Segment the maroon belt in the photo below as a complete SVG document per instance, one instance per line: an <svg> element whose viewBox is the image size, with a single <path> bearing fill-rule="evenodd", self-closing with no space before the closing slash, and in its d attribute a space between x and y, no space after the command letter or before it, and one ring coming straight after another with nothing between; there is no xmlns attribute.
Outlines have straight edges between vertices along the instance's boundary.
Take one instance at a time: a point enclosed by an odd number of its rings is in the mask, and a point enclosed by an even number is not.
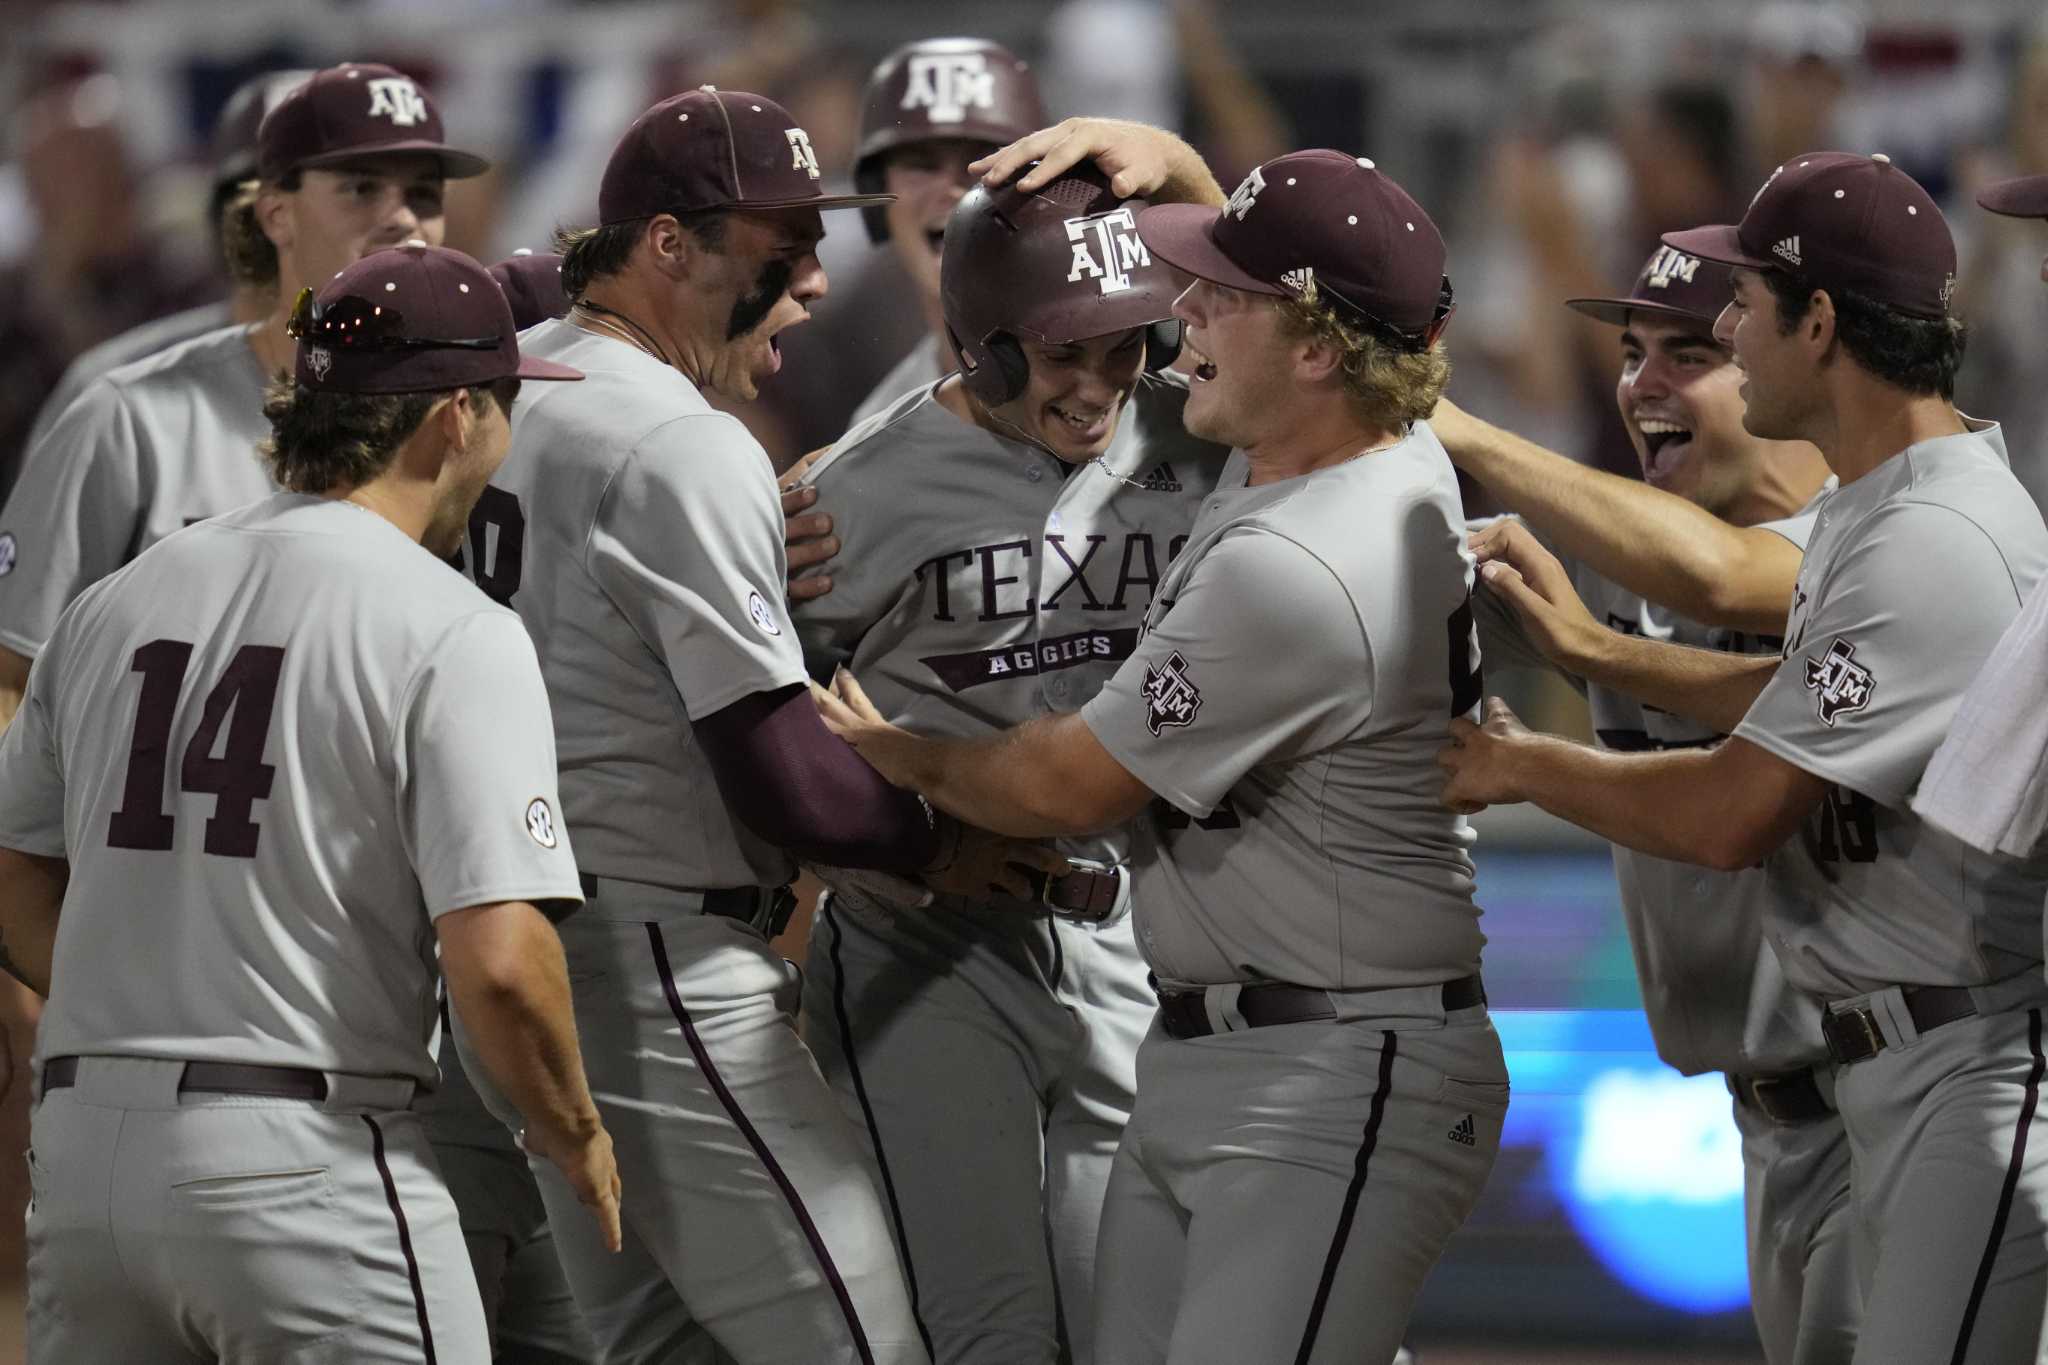
<svg viewBox="0 0 2048 1365"><path fill-rule="evenodd" d="M1778 1124L1793 1125L1813 1122L1833 1115L1836 1111L1823 1094L1810 1067L1791 1072L1765 1075L1726 1073L1727 1086L1738 1102Z"/></svg>
<svg viewBox="0 0 2048 1365"><path fill-rule="evenodd" d="M1328 991L1276 983L1245 984L1237 999L1237 1012L1248 1027L1253 1028L1337 1018L1337 1010ZM1160 1021L1162 1029L1177 1040L1209 1036L1216 1032L1207 1012L1204 990L1160 990ZM1476 974L1442 984L1442 1008L1447 1012L1483 1005L1486 999L1481 977Z"/></svg>
<svg viewBox="0 0 2048 1365"><path fill-rule="evenodd" d="M326 1099L328 1088L324 1073L302 1068L194 1061L186 1063L177 1089L181 1092L215 1093L319 1101ZM62 1056L49 1059L43 1066L42 1093L75 1085L80 1057Z"/></svg>
<svg viewBox="0 0 2048 1365"><path fill-rule="evenodd" d="M1830 1006L1822 1013L1821 1029L1831 1057L1838 1065L1871 1058L1887 1046L1875 1011L1865 1006L1838 1009ZM1908 987L1901 990L1904 1006L1916 1029L1922 1033L1979 1013L1968 987Z"/></svg>

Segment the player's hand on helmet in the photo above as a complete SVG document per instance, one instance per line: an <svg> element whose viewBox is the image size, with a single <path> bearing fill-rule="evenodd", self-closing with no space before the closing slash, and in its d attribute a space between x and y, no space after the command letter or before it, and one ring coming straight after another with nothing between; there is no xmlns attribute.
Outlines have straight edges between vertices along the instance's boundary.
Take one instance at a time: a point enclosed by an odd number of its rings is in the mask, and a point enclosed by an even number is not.
<svg viewBox="0 0 2048 1365"><path fill-rule="evenodd" d="M1485 699L1481 725L1459 716L1451 720L1451 742L1438 753L1437 763L1447 771L1448 779L1441 798L1444 805L1462 814L1473 814L1494 803L1513 803L1524 799L1516 780L1514 765L1518 747L1538 738L1525 728L1504 701L1496 696Z"/></svg>
<svg viewBox="0 0 2048 1365"><path fill-rule="evenodd" d="M1563 565L1522 522L1510 517L1472 534L1467 543L1478 560L1481 585L1505 600L1516 613L1531 641L1547 658L1567 668L1589 657L1607 631L1586 609Z"/></svg>
<svg viewBox="0 0 2048 1365"><path fill-rule="evenodd" d="M815 486L799 486L798 482L828 446L806 454L778 478L784 518L789 597L793 601L811 600L830 593L833 579L827 574L798 575L803 571L826 563L836 556L842 545L833 533L833 518L827 513L811 511L819 498Z"/></svg>
<svg viewBox="0 0 2048 1365"><path fill-rule="evenodd" d="M1023 900L1037 899L1031 872L1052 876L1062 876L1072 870L1067 859L1050 848L964 825L942 816L950 825L936 864L923 872L923 879L934 891L977 898L1000 894Z"/></svg>
<svg viewBox="0 0 2048 1365"><path fill-rule="evenodd" d="M1200 159L1182 139L1163 129L1131 121L1097 118L1069 118L1050 128L1033 133L968 165L990 187L1002 185L1035 160L1038 164L1016 181L1019 190L1036 190L1084 160L1092 160L1110 179L1111 190L1120 197L1152 196L1176 177L1189 174L1188 158Z"/></svg>
<svg viewBox="0 0 2048 1365"><path fill-rule="evenodd" d="M518 1133L518 1146L554 1164L573 1188L580 1203L589 1208L598 1221L606 1248L616 1254L622 1247L620 1206L621 1184L615 1160L612 1139L593 1111L588 1124L576 1131L552 1131L530 1127Z"/></svg>

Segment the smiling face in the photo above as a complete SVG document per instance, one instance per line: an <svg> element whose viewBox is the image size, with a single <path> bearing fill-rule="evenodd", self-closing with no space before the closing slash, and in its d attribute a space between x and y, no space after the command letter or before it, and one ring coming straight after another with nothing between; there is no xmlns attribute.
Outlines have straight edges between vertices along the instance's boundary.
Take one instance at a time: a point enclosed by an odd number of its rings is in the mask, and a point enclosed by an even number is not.
<svg viewBox="0 0 2048 1365"><path fill-rule="evenodd" d="M779 332L809 319L809 307L827 293L827 277L816 253L825 231L817 209L791 208L728 213L721 247L701 253L702 270L690 283L700 295L702 326L715 334L697 338L706 360L699 382L728 399L745 402L757 397L759 383L780 369Z"/></svg>
<svg viewBox="0 0 2048 1365"><path fill-rule="evenodd" d="M1714 338L1729 348L1744 377L1738 390L1745 403L1743 425L1751 435L1774 440L1807 439L1809 412L1821 401L1812 362L1797 326L1789 336L1781 330L1779 303L1758 271L1739 267L1732 269L1733 298L1715 322Z"/></svg>
<svg viewBox="0 0 2048 1365"><path fill-rule="evenodd" d="M1648 483L1722 515L1745 486L1758 443L1743 428L1742 372L1712 336L1707 320L1645 311L1630 313L1622 334L1623 364L1616 392L1618 408Z"/></svg>
<svg viewBox="0 0 2048 1365"><path fill-rule="evenodd" d="M885 153L883 190L898 197L885 208L890 247L917 288L920 301L928 313L936 311L940 290L940 263L944 232L954 207L977 179L965 167L972 161L995 150L994 144L966 139L937 139L904 145Z"/></svg>
<svg viewBox="0 0 2048 1365"><path fill-rule="evenodd" d="M1135 328L1064 344L1051 344L1025 339L1021 344L1030 368L1023 395L990 410L995 429L1006 435L1025 437L1069 464L1083 463L1104 454L1113 439L1121 412L1143 368L1147 329Z"/></svg>
<svg viewBox="0 0 2048 1365"><path fill-rule="evenodd" d="M340 166L302 170L297 190L266 187L259 205L260 219L279 252L281 296L289 301L303 287L317 287L370 252L416 239L440 246L446 233L441 162L429 153L405 153L371 157Z"/></svg>
<svg viewBox="0 0 2048 1365"><path fill-rule="evenodd" d="M1246 449L1257 445L1292 385L1294 350L1282 330L1280 316L1272 298L1197 280L1176 300L1173 311L1185 324L1182 367L1191 374L1190 396L1182 418L1189 433L1218 443Z"/></svg>

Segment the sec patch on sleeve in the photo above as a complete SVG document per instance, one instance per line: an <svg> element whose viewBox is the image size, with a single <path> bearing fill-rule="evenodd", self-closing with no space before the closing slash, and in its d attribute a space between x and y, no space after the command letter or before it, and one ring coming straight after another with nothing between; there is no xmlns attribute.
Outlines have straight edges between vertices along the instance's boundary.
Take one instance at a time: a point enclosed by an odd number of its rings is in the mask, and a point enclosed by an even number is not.
<svg viewBox="0 0 2048 1365"><path fill-rule="evenodd" d="M1188 675L1189 667L1183 656L1175 649L1156 669L1148 665L1141 691L1147 706L1147 726L1152 735L1159 736L1164 728L1190 726L1199 711L1203 700L1199 689Z"/></svg>
<svg viewBox="0 0 2048 1365"><path fill-rule="evenodd" d="M1840 715L1867 708L1874 692L1876 680L1870 670L1854 659L1854 645L1841 637L1836 637L1825 654L1819 659L1809 658L1806 662L1804 686L1815 694L1817 713L1822 722L1832 729Z"/></svg>
<svg viewBox="0 0 2048 1365"><path fill-rule="evenodd" d="M537 797L529 802L525 814L526 830L536 843L547 849L558 847L558 839L551 807L545 798Z"/></svg>
<svg viewBox="0 0 2048 1365"><path fill-rule="evenodd" d="M0 531L0 576L5 576L13 570L18 560L18 548L16 539L12 533Z"/></svg>
<svg viewBox="0 0 2048 1365"><path fill-rule="evenodd" d="M763 633L773 636L780 636L782 632L773 612L766 600L758 591L750 591L747 605L749 618Z"/></svg>

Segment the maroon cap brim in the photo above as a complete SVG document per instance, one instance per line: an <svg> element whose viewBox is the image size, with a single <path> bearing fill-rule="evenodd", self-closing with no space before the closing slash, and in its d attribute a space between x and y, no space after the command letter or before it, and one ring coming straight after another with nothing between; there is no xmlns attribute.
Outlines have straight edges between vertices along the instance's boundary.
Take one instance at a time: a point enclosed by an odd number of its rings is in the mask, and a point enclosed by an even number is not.
<svg viewBox="0 0 2048 1365"><path fill-rule="evenodd" d="M1978 192L1975 200L1982 208L1999 215L2028 218L2048 218L2048 175L2011 178L1994 182Z"/></svg>
<svg viewBox="0 0 2048 1365"><path fill-rule="evenodd" d="M573 381L585 379L584 373L571 367L552 361L522 355L514 376L522 380Z"/></svg>
<svg viewBox="0 0 2048 1365"><path fill-rule="evenodd" d="M391 154L422 153L434 155L440 160L445 178L452 179L472 178L488 171L492 164L488 159L475 154L458 150L428 139L410 139L391 142L358 145L292 162L295 168L323 168Z"/></svg>
<svg viewBox="0 0 2048 1365"><path fill-rule="evenodd" d="M1565 300L1565 306L1581 314L1610 325L1626 326L1629 314L1642 313L1713 323L1714 319L1702 313L1655 302L1624 298L1573 298Z"/></svg>
<svg viewBox="0 0 2048 1365"><path fill-rule="evenodd" d="M749 200L714 206L741 211L805 208L828 210L870 207L894 202L897 196L890 194L855 194L851 195L825 195L764 200Z"/></svg>
<svg viewBox="0 0 2048 1365"><path fill-rule="evenodd" d="M1283 287L1253 277L1230 259L1214 241L1213 228L1222 216L1223 209L1196 204L1170 204L1151 206L1138 213L1137 230L1146 247L1179 271L1225 287L1279 297L1288 297Z"/></svg>
<svg viewBox="0 0 2048 1365"><path fill-rule="evenodd" d="M1665 245L1707 261L1759 270L1780 268L1782 264L1750 255L1741 247L1737 227L1733 225L1714 225L1663 234L1660 239Z"/></svg>

